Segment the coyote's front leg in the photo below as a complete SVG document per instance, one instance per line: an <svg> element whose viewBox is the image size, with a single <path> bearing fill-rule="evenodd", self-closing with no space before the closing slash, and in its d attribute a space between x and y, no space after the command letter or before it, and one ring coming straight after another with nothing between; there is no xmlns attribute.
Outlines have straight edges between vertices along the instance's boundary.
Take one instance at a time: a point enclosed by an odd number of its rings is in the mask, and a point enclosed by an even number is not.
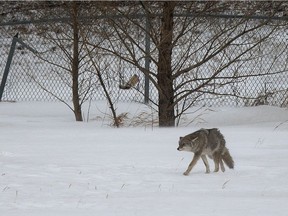
<svg viewBox="0 0 288 216"><path fill-rule="evenodd" d="M199 159L201 155L202 154L198 152L196 153L195 153L193 158L187 169L183 174L183 175L187 175L185 176L189 175L190 172L195 165Z"/></svg>
<svg viewBox="0 0 288 216"><path fill-rule="evenodd" d="M201 155L201 157L203 161L206 168L206 172L207 174L210 173L210 169L208 161L206 155Z"/></svg>

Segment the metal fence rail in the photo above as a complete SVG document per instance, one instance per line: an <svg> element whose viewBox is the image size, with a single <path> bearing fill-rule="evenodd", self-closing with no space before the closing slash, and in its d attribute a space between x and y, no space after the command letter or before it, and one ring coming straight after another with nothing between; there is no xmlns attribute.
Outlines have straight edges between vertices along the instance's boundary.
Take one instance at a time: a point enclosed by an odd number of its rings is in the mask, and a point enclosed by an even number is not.
<svg viewBox="0 0 288 216"><path fill-rule="evenodd" d="M212 72L225 65L225 61L245 49L245 45L250 47L254 40L259 39L277 25L277 26L259 47L248 52L232 64L228 66L206 87L192 94L185 99L196 105L217 106L246 106L266 104L281 106L286 106L288 102L288 27L287 20L276 19L272 24L263 26L252 33L249 38L242 38L241 45L232 46L223 53L221 58L215 57L174 82L183 82L188 79L195 80L194 84L185 86L183 90L192 89L210 77ZM71 37L72 31L64 20L50 20L45 22L23 23L9 23L0 26L1 37L0 62L0 77L3 77L9 51L13 36L19 31L19 38L26 44L38 52L33 52L21 43L17 43L6 84L2 97L2 101L54 101L58 100L71 101L72 96L71 69L69 56L72 52ZM104 77L105 83L114 101L130 101L145 102L145 95L149 94L149 100L157 103L158 97L157 91L152 84L148 85L147 79L139 69L115 56L97 49L93 50L94 65L89 59L84 44L82 40L80 56L82 60L80 64L79 88L80 94L88 100L106 100L94 69L99 69ZM202 47L201 43L211 36L210 35L219 30L214 26L227 25L240 17L214 17L205 16L201 17L191 17L191 30L179 45L173 51L173 57L174 65L177 65L189 45L194 47L195 51L187 61L196 61L202 54L196 51ZM155 48L145 37L145 33L136 27L133 31L136 40L143 45L143 49L151 51L151 55L155 55ZM141 79L137 85L127 91L118 87L135 74ZM108 29L105 18L101 18L100 25L99 19L90 19L87 29ZM85 32L88 41L96 44L102 40L101 35L96 38L93 30ZM154 63L150 64L135 51L141 60L140 64L156 73L158 67ZM252 17L249 22L239 27L239 32L243 26L251 25L258 20ZM119 41L115 41L115 46L119 50L124 49ZM194 27L196 19L200 23L196 31ZM145 23L145 17L136 18ZM184 16L178 16L179 20ZM187 64L183 61L182 65Z"/></svg>

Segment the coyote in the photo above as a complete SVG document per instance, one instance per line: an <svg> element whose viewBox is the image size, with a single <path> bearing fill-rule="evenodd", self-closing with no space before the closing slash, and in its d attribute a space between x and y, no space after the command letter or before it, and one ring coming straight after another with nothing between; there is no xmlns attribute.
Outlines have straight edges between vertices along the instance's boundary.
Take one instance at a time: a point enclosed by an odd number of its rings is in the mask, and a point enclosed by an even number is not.
<svg viewBox="0 0 288 216"><path fill-rule="evenodd" d="M194 156L186 171L182 174L189 175L190 172L200 158L201 157L205 165L206 169L206 173L210 173L209 164L206 155L213 159L215 164L215 168L214 172L219 172L219 164L223 173L225 169L223 162L224 161L227 166L231 169L235 168L234 167L234 161L225 145L226 142L221 132L216 128L210 129L201 129L193 133L187 135L183 137L180 137L178 151L186 151L193 152Z"/></svg>

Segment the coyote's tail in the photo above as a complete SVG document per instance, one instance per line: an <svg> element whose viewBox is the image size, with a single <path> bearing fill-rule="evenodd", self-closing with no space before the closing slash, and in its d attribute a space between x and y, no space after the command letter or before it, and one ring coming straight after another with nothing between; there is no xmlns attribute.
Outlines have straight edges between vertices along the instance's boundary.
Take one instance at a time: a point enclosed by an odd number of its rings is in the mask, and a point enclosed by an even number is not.
<svg viewBox="0 0 288 216"><path fill-rule="evenodd" d="M232 157L229 152L229 150L225 147L224 151L222 155L222 158L226 165L231 169L235 168L234 167L234 162Z"/></svg>

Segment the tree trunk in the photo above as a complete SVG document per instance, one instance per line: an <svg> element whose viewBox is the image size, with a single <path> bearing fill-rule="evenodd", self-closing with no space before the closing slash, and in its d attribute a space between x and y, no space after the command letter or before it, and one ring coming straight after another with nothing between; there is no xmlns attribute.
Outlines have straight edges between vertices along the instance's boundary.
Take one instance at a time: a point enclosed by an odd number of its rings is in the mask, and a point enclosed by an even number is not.
<svg viewBox="0 0 288 216"><path fill-rule="evenodd" d="M175 2L163 2L163 8L160 33L160 43L158 47L159 54L158 65L158 70L157 77L159 89L159 107L158 105L159 113L159 127L166 127L175 126L175 117L174 108L173 104L174 100L173 81L172 76L172 51L173 29L173 14L175 6Z"/></svg>
<svg viewBox="0 0 288 216"><path fill-rule="evenodd" d="M73 48L72 67L72 72L71 70L72 76L72 90L73 98L74 114L77 122L78 121L83 121L79 93L78 89L79 87L78 79L79 75L79 28L77 19L78 17L78 11L77 4L73 2L72 14L73 20L72 24L73 32Z"/></svg>

